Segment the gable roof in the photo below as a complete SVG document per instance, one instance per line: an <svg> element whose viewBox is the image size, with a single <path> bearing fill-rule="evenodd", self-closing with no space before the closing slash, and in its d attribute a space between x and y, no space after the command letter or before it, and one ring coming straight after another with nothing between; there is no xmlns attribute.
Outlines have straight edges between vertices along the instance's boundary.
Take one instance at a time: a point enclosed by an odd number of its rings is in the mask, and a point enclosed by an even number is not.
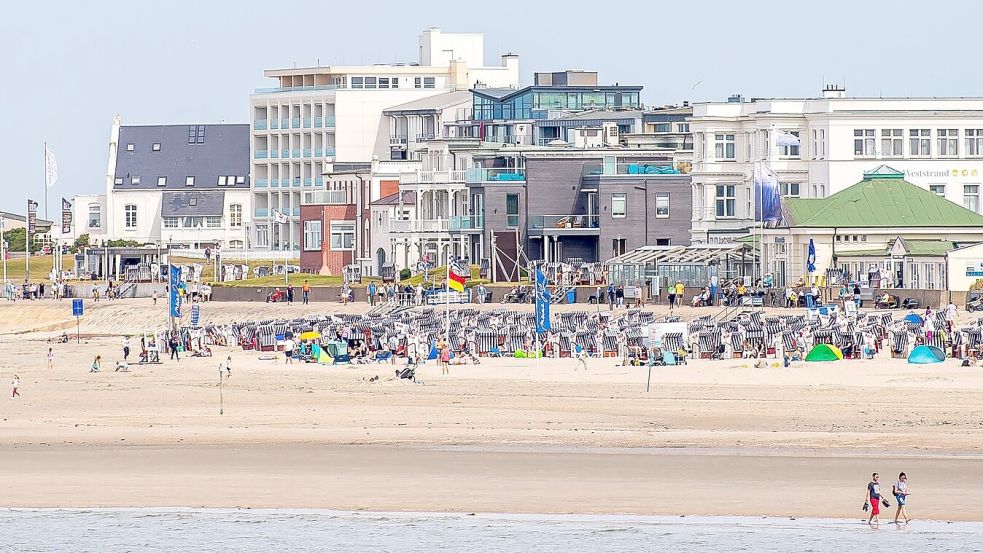
<svg viewBox="0 0 983 553"><path fill-rule="evenodd" d="M224 198L225 192L221 190L211 190L209 191L166 191L162 192L161 217L222 216L224 212Z"/></svg>
<svg viewBox="0 0 983 553"><path fill-rule="evenodd" d="M902 174L884 165L866 174L861 182L823 199L783 198L785 226L821 228L842 227L983 227L983 216L904 180Z"/></svg>

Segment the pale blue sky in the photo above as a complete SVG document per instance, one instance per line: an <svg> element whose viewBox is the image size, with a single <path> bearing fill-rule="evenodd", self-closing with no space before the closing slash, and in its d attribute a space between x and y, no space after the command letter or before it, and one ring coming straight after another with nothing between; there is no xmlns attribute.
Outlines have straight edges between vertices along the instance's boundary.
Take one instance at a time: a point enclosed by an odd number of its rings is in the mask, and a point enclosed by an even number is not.
<svg viewBox="0 0 983 553"><path fill-rule="evenodd" d="M519 53L523 82L530 83L532 71L577 68L598 70L602 83L643 84L642 100L648 105L722 99L737 91L748 96L816 96L824 80L846 83L850 96L983 96L983 74L979 73L983 8L974 2L841 1L803 2L639 2L387 1L361 0L356 2L250 1L81 2L64 0L51 2L19 2L5 6L0 48L4 55L0 102L5 109L0 149L8 161L3 176L0 209L23 213L27 195L40 200L43 194L42 142L46 139L58 156L60 177L49 198L49 215L55 216L59 196L103 191L109 129L113 114L120 114L125 124L248 122L248 94L257 86L271 86L261 75L264 68L332 64L416 61L418 33L431 24L449 32L484 32L487 62L496 64L498 55L508 50Z"/></svg>

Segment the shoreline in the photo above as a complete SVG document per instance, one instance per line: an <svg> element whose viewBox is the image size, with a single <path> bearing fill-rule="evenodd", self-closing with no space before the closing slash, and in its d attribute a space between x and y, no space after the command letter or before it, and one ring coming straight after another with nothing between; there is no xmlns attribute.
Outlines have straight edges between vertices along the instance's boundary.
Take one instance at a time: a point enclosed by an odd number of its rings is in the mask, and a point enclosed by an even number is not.
<svg viewBox="0 0 983 553"><path fill-rule="evenodd" d="M604 453L456 451L426 447L279 445L101 446L57 446L4 448L5 468L0 484L5 489L4 508L175 508L324 509L340 511L675 516L726 516L811 517L829 519L859 519L863 488L872 466L887 477L901 469L913 476L913 498L908 507L915 520L983 521L983 507L974 488L952 488L952 482L975 482L983 480L983 464L974 459L917 457L797 455L736 455L714 451L663 454L625 450ZM892 520L893 508L882 510L883 519Z"/></svg>

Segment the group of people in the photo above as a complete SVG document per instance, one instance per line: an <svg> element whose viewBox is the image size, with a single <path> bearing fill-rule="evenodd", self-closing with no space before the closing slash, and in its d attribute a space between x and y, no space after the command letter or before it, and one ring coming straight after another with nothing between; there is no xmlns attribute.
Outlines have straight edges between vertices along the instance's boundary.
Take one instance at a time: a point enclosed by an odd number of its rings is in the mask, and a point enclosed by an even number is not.
<svg viewBox="0 0 983 553"><path fill-rule="evenodd" d="M67 285L63 283L57 283L51 286L47 285L43 282L32 283L26 280L19 286L8 280L4 284L3 289L4 297L9 301L16 301L17 299L32 300L44 299L48 297L55 299L60 299L69 295Z"/></svg>
<svg viewBox="0 0 983 553"><path fill-rule="evenodd" d="M880 507L890 508L890 503L881 491L879 478L879 474L875 472L866 487L863 511L869 511L868 524L879 523ZM910 520L906 508L907 496L911 493L908 486L906 473L901 472L892 486L891 494L894 496L896 504L895 523L900 523L901 516L907 524Z"/></svg>

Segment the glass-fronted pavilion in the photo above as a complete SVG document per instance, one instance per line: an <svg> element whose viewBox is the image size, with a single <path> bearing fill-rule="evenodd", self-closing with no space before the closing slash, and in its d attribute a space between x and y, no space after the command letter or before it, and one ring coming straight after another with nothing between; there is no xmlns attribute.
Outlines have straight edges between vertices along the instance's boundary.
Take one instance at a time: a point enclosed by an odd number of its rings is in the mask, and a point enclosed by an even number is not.
<svg viewBox="0 0 983 553"><path fill-rule="evenodd" d="M530 86L517 90L505 88L473 89L473 120L478 121L529 119L546 119L548 110L581 110L594 108L603 109L636 109L640 107L640 96L641 86Z"/></svg>

